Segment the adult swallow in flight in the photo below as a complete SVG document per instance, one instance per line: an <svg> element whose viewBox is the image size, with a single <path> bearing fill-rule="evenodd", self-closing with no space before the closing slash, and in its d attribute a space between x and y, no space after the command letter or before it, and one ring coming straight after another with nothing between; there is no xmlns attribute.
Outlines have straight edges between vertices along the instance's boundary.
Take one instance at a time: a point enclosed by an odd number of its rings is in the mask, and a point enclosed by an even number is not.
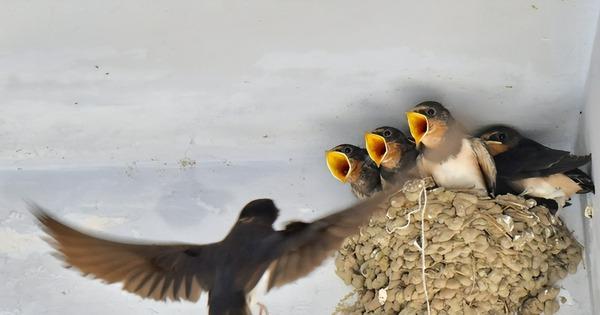
<svg viewBox="0 0 600 315"><path fill-rule="evenodd" d="M208 292L209 315L230 315L251 314L247 304L247 295L256 285L265 272L269 270L268 289L278 287L307 275L324 261L333 251L337 250L346 237L358 232L359 226L365 223L387 197L382 193L369 199L310 223L300 222L289 223L283 230L275 231L272 226L280 212L271 199L258 199L250 202L242 209L238 219L224 239L218 242L204 245L168 243L161 244L113 238L75 228L62 222L37 205L30 205L31 211L47 234L52 238L51 243L59 252L68 266L76 267L85 275L91 275L108 283L122 282L125 290L143 297L158 300L186 300L194 302L198 300L202 291Z"/></svg>
<svg viewBox="0 0 600 315"><path fill-rule="evenodd" d="M350 183L353 194L359 199L364 199L369 197L375 193L381 191L382 187L379 170L377 166L370 158L366 150L350 144L341 144L326 152L326 162L329 170L334 177L343 183Z"/></svg>
<svg viewBox="0 0 600 315"><path fill-rule="evenodd" d="M482 140L471 136L465 132L463 127L455 120L447 109L438 102L428 101L419 104L406 113L411 134L415 140L417 147L421 152L418 159L419 167L424 173L432 176L437 184L449 188L478 189L486 189L493 194L496 180L496 168L492 157Z"/></svg>
<svg viewBox="0 0 600 315"><path fill-rule="evenodd" d="M592 179L585 173L577 168L590 162L592 155L578 156L566 151L551 149L533 140L526 138L513 128L501 125L487 127L478 133L481 139L486 142L495 160L499 179L505 180L513 189L524 195L555 200L560 208L564 207L572 195L594 192L594 185Z"/></svg>
<svg viewBox="0 0 600 315"><path fill-rule="evenodd" d="M406 180L420 178L416 162L419 152L416 150L414 141L406 137L404 133L397 129L392 127L384 126L376 129L366 134L365 137L366 149L370 157L379 168L384 188L389 182L401 186Z"/></svg>

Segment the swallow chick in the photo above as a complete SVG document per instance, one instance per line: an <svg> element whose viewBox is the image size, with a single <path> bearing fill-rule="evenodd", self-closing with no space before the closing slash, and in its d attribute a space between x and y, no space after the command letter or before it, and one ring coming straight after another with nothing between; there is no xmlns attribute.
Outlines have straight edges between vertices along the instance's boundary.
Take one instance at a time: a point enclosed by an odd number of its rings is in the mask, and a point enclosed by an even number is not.
<svg viewBox="0 0 600 315"><path fill-rule="evenodd" d="M559 208L564 207L573 194L583 194L595 191L593 182L589 175L577 168L591 162L591 155L578 156L566 151L552 149L521 135L516 129L501 125L494 125L486 128L478 133L479 137L486 142L494 158L498 172L498 178L507 182L509 186L522 195L555 200Z"/></svg>
<svg viewBox="0 0 600 315"><path fill-rule="evenodd" d="M125 291L156 300L186 300L194 302L198 300L202 291L208 292L209 315L231 315L250 314L247 294L254 288L265 272L269 271L268 290L294 281L308 274L317 267L337 249L346 237L358 232L360 225L365 224L374 212L380 209L387 196L381 193L343 210L309 223L297 221L289 223L283 230L274 230L272 226L279 214L279 210L271 199L259 199L249 202L242 210L237 220L225 238L219 242L201 245L178 243L157 244L110 237L88 232L63 223L35 204L30 204L30 209L43 229L51 238L50 242L59 252L68 267L75 267L85 275L91 275L108 283L121 282Z"/></svg>
<svg viewBox="0 0 600 315"><path fill-rule="evenodd" d="M407 116L410 132L413 137L420 152L418 159L419 167L424 173L432 176L437 184L448 188L471 189L486 189L493 194L496 180L496 170L494 161L485 144L481 139L470 136L452 116L450 112L438 102L428 101L419 104L407 112Z"/></svg>
<svg viewBox="0 0 600 315"><path fill-rule="evenodd" d="M512 194L515 195L521 195L522 191L517 191L514 187L509 181L502 177L501 178L499 172L496 180L496 184L495 193L498 195ZM558 211L559 207L558 203L552 199L548 199L540 197L528 196L530 199L534 199L537 205L541 205L546 207L553 215ZM567 206L571 204L568 202L564 205Z"/></svg>
<svg viewBox="0 0 600 315"><path fill-rule="evenodd" d="M326 152L326 163L331 174L342 183L350 183L352 193L359 199L364 199L369 197L375 193L381 191L382 187L379 170L377 166L370 158L366 150L362 148L349 144L341 144Z"/></svg>
<svg viewBox="0 0 600 315"><path fill-rule="evenodd" d="M383 187L390 183L401 186L406 180L420 178L416 161L419 153L415 147L415 143L408 138L399 130L393 127L383 126L365 134L366 149L369 156L379 168L381 178Z"/></svg>

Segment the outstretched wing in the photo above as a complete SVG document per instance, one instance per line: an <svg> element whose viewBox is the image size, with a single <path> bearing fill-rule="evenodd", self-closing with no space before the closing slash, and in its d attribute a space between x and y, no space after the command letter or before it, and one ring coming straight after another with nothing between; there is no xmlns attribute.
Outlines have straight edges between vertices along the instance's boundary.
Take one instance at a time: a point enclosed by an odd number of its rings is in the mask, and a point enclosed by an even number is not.
<svg viewBox="0 0 600 315"><path fill-rule="evenodd" d="M270 273L268 289L281 286L305 276L317 267L334 251L338 249L345 238L358 232L361 225L366 224L371 216L378 210L382 209L382 204L388 199L389 195L383 192L377 194L372 197L343 210L322 218L311 223L295 222L288 224L284 230L275 235L280 238L275 252L278 257L271 265L269 269Z"/></svg>
<svg viewBox="0 0 600 315"><path fill-rule="evenodd" d="M55 219L39 206L31 204L29 209L35 216L46 233L53 239L49 241L59 252L67 265L77 268L85 275L90 275L109 283L122 282L124 290L134 293L144 298L150 298L156 300L183 300L195 301L199 299L201 291L208 291L212 286L213 265L210 259L214 250L214 245L164 244L166 245L139 244L117 241L95 236L69 226Z"/></svg>
<svg viewBox="0 0 600 315"><path fill-rule="evenodd" d="M493 194L495 193L497 171L496 166L494 159L489 152L487 147L482 139L476 138L472 138L471 143L475 154L477 158L478 163L484 177L488 191Z"/></svg>
<svg viewBox="0 0 600 315"><path fill-rule="evenodd" d="M510 150L500 154L495 157L496 163L500 176L510 179L517 179L533 177L541 177L564 172L574 169L588 163L591 159L591 155L583 156L579 156L573 155L566 151L551 149L535 141L528 139L522 139L517 146Z"/></svg>

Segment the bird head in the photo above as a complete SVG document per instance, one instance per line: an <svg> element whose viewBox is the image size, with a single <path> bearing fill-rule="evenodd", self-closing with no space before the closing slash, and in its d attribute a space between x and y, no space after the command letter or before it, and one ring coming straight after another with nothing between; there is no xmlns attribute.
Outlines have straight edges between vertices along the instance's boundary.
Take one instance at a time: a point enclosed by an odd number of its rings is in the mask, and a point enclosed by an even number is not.
<svg viewBox="0 0 600 315"><path fill-rule="evenodd" d="M515 147L519 142L523 138L518 131L511 127L503 125L492 125L484 128L476 134L477 136L485 142L491 154L495 156Z"/></svg>
<svg viewBox="0 0 600 315"><path fill-rule="evenodd" d="M411 109L406 113L408 121L410 132L414 139L417 147L422 143L428 146L438 143L444 136L450 123L453 122L453 118L448 110L440 103L432 101L425 102L422 102Z"/></svg>
<svg viewBox="0 0 600 315"><path fill-rule="evenodd" d="M354 177L358 172L361 166L361 162L365 161L367 157L367 153L365 149L349 144L343 144L337 146L326 152L326 162L329 170L335 178L344 183L352 181Z"/></svg>
<svg viewBox="0 0 600 315"><path fill-rule="evenodd" d="M257 199L252 201L245 205L240 214L238 220L240 222L261 222L269 224L273 224L278 217L279 211L272 199Z"/></svg>
<svg viewBox="0 0 600 315"><path fill-rule="evenodd" d="M391 167L396 166L390 164L397 164L402 158L402 154L408 150L414 148L414 143L409 140L400 130L392 127L384 126L365 134L365 139L366 149L370 158L374 161L377 166L383 165Z"/></svg>

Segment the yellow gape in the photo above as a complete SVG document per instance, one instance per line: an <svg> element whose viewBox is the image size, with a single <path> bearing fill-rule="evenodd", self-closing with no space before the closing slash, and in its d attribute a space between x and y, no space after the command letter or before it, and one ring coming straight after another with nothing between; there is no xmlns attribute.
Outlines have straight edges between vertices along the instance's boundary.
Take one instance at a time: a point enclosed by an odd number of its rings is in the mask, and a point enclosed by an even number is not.
<svg viewBox="0 0 600 315"><path fill-rule="evenodd" d="M371 159L375 162L378 167L385 158L388 152L387 148L387 144L385 140L382 136L372 133L367 133L365 136L366 149Z"/></svg>
<svg viewBox="0 0 600 315"><path fill-rule="evenodd" d="M410 132L418 146L422 139L427 133L429 129L428 126L428 121L426 116L422 114L414 112L407 112L407 116Z"/></svg>
<svg viewBox="0 0 600 315"><path fill-rule="evenodd" d="M351 171L352 166L347 156L343 153L336 151L327 151L326 154L326 160L329 170L334 177L340 181L344 183L346 182L349 175Z"/></svg>

